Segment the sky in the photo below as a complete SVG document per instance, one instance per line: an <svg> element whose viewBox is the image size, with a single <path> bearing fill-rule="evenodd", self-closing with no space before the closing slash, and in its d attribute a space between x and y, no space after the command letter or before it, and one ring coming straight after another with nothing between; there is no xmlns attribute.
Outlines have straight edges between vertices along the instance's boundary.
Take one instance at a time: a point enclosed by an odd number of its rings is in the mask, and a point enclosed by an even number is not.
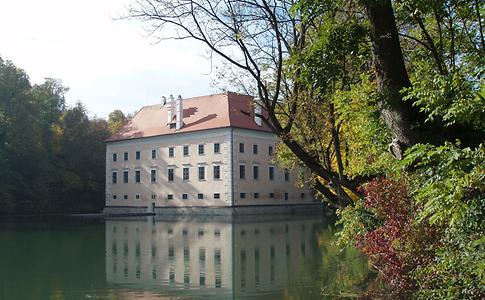
<svg viewBox="0 0 485 300"><path fill-rule="evenodd" d="M79 101L83 103L91 116L106 118L110 112L116 109L122 110L125 114L135 112L143 106L159 103L162 96L181 95L185 98L214 93L219 90L211 85L212 71L206 50L202 44L190 40L178 41L172 40L159 42L153 37L148 36L143 24L133 20L114 20L125 13L125 6L136 0L2 0L0 4L0 56L5 60L11 60L16 66L25 70L33 83L42 83L45 78L54 78L62 80L64 85L70 88L66 98L68 104L72 105Z"/></svg>

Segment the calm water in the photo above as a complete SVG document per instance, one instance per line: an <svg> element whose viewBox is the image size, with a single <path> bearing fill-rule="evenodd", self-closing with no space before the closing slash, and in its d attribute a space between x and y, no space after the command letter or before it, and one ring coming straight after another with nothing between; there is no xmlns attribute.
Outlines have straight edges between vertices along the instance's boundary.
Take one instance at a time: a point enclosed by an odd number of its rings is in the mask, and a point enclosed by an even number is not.
<svg viewBox="0 0 485 300"><path fill-rule="evenodd" d="M190 218L174 220L145 218L95 220L77 219L21 220L0 222L0 299L221 299L314 299L356 296L363 289L371 276L366 259L353 248L340 249L333 245L335 228L332 220L324 220L320 217L286 217L267 218L227 218L206 220Z"/></svg>

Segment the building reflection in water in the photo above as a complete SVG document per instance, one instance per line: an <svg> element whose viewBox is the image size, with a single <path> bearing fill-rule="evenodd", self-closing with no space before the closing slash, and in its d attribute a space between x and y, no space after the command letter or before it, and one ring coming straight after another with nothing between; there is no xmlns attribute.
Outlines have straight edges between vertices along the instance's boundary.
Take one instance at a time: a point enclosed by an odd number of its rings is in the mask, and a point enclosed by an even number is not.
<svg viewBox="0 0 485 300"><path fill-rule="evenodd" d="M141 289L163 294L189 295L193 298L216 295L222 298L238 298L255 294L280 294L291 276L297 276L302 260L316 254L315 230L321 223L321 217L312 217L306 216L298 218L261 216L254 218L212 218L211 221L195 219L167 220L151 217L132 219L116 219L106 220L106 275L109 283L125 285L130 288Z"/></svg>

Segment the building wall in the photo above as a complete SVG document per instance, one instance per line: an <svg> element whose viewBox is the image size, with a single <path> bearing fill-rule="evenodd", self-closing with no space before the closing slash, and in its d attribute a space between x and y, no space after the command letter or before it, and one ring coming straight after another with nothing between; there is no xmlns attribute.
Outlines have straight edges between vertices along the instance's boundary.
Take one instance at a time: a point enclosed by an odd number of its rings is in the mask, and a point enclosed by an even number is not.
<svg viewBox="0 0 485 300"><path fill-rule="evenodd" d="M272 153L276 151L277 138L273 133L261 132L234 128L233 152L234 172L234 205L263 205L286 204L302 204L315 202L309 187L299 188L295 185L299 170L290 170L288 180L285 180L285 169L280 167L274 160L274 155L270 155L269 147L272 147ZM254 178L253 166L258 166L259 170L259 175L257 179ZM274 169L274 178L271 180L269 176L269 168L271 165ZM240 170L240 166L245 166L245 178L241 178ZM253 145L257 145L257 155L253 151ZM244 152L240 151L240 144L244 145ZM274 198L270 198L270 193L273 193ZM254 193L259 193L256 199ZM243 199L241 193L246 194ZM285 200L285 193L287 193L287 200Z"/></svg>
<svg viewBox="0 0 485 300"><path fill-rule="evenodd" d="M107 143L106 160L106 206L139 206L146 207L155 203L156 207L232 206L292 204L313 203L313 198L308 188L295 188L296 172L290 172L288 181L285 180L285 171L271 162L273 157L269 154L269 145L275 150L277 138L271 133L234 128L220 128L195 132L113 142ZM205 180L198 180L198 169L202 165L205 169ZM220 179L214 179L213 169L215 165L220 166ZM253 179L253 166L259 166L259 179ZM189 180L183 180L183 167L189 167ZM174 181L168 181L168 168L174 169ZM274 166L274 180L269 180L269 166ZM240 178L240 165L245 165L245 179ZM198 155L198 144L204 145L204 155ZM183 145L189 146L189 156L183 156ZM220 143L220 153L214 153L214 143ZM156 170L156 182L151 182L151 170ZM140 183L135 182L135 172L140 171ZM128 171L128 183L123 183L124 171ZM117 173L117 183L112 182L112 172ZM169 147L174 149L174 156L169 158ZM257 145L258 153L253 154L253 145ZM240 143L244 144L244 153L240 152ZM156 158L152 159L152 150L156 150ZM136 151L140 151L140 159L136 159ZM128 153L128 160L124 160L124 152ZM198 194L203 194L203 199L198 199ZM215 193L219 193L220 199L215 198ZM118 158L113 162L114 153ZM187 199L183 199L183 194L187 194ZM241 197L241 193L245 193L245 198ZM256 199L255 193L260 194Z"/></svg>

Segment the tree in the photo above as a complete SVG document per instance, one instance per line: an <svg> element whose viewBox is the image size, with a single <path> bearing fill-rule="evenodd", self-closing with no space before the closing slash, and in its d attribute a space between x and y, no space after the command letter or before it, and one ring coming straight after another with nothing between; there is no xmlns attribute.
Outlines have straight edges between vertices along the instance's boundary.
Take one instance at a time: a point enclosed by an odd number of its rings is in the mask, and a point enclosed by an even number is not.
<svg viewBox="0 0 485 300"><path fill-rule="evenodd" d="M108 126L111 132L111 133L115 133L119 131L123 126L127 124L129 118L126 117L122 111L117 109L110 113L108 117Z"/></svg>

